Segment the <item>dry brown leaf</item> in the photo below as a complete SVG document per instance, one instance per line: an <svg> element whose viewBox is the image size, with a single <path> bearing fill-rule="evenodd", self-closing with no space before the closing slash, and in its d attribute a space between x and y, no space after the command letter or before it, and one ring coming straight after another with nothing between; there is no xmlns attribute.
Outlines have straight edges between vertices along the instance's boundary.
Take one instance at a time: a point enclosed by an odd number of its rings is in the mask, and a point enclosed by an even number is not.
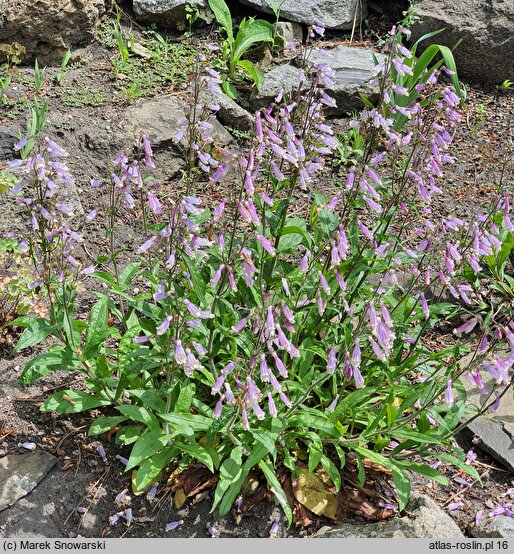
<svg viewBox="0 0 514 554"><path fill-rule="evenodd" d="M323 515L332 519L336 519L337 509L337 504L336 495L329 491L328 487L324 484L321 478L315 474L309 473L306 469L300 468L298 477L293 482L293 493L295 497L302 505L306 506L309 510L318 515Z"/></svg>
<svg viewBox="0 0 514 554"><path fill-rule="evenodd" d="M176 509L180 509L182 507L186 500L186 496L183 488L179 488L175 491L174 500L174 505Z"/></svg>

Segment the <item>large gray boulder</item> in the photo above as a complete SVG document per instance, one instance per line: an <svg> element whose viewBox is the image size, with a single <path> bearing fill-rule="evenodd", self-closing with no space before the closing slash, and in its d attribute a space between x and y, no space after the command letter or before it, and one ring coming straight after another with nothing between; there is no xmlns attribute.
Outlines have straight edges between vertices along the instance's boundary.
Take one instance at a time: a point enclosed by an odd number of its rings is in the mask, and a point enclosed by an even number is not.
<svg viewBox="0 0 514 554"><path fill-rule="evenodd" d="M280 6L280 18L296 22L310 25L316 20L321 20L328 29L351 29L355 18L358 23L361 16L360 6L365 6L365 2L361 2L358 0L284 0L283 2L277 1L276 5ZM241 3L262 11L269 13L273 13L270 0L241 0Z"/></svg>
<svg viewBox="0 0 514 554"><path fill-rule="evenodd" d="M314 49L308 60L313 64L326 64L335 71L334 85L327 88L327 92L336 99L337 108L331 108L329 114L333 116L343 115L351 110L363 107L360 93L373 100L378 92L377 88L370 84L374 64L370 50L361 48L354 48L342 45L330 50ZM265 74L265 79L260 91L255 93L250 100L252 107L257 110L270 104L282 89L286 94L299 87L302 70L293 64L284 64L273 69ZM303 87L306 91L311 84L308 78Z"/></svg>
<svg viewBox="0 0 514 554"><path fill-rule="evenodd" d="M112 5L112 0L0 0L0 45L11 45L18 42L26 50L21 60L29 62L37 57L40 63L58 65L61 61L67 49L90 43L94 40L96 29L102 16L108 12ZM0 63L6 56L0 50Z"/></svg>
<svg viewBox="0 0 514 554"><path fill-rule="evenodd" d="M462 42L454 52L459 75L475 82L500 84L507 79L514 80L514 0L490 0L486 1L466 0L419 0L414 6L414 13L421 19L413 26L413 36L417 38L429 32L444 28L444 31L431 39L422 43L422 49L432 43L443 44L452 47L462 37Z"/></svg>
<svg viewBox="0 0 514 554"><path fill-rule="evenodd" d="M352 524L343 524L332 528L323 527L313 538L457 538L465 536L449 515L439 508L435 502L427 496L419 494L412 494L407 509L409 516L394 518L381 522L360 525Z"/></svg>
<svg viewBox="0 0 514 554"><path fill-rule="evenodd" d="M133 9L137 20L143 23L154 23L161 27L170 28L177 28L184 24L186 11L185 8L187 4L194 4L199 8L205 8L207 4L206 0L196 0L192 2L189 0L133 0Z"/></svg>

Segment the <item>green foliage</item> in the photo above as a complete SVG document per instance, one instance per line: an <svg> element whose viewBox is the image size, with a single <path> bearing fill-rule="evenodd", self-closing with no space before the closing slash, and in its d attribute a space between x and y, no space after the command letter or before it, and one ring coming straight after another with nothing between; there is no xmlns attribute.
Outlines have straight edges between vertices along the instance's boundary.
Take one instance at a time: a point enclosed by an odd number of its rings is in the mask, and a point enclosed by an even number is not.
<svg viewBox="0 0 514 554"><path fill-rule="evenodd" d="M241 68L259 90L262 85L264 77L261 71L249 60L242 60L242 58L251 47L257 44L273 42L273 26L267 21L251 18L242 20L240 24L236 35L234 37L232 18L228 7L224 0L209 0L209 5L213 12L219 25L223 28L227 36L223 44L223 58L227 60L228 76L223 81L224 92L230 97L234 99L237 93L233 83L237 69Z"/></svg>
<svg viewBox="0 0 514 554"><path fill-rule="evenodd" d="M62 85L64 81L67 71L67 67L69 62L71 58L71 51L68 49L63 58L61 61L60 68L55 77L55 80L58 85Z"/></svg>

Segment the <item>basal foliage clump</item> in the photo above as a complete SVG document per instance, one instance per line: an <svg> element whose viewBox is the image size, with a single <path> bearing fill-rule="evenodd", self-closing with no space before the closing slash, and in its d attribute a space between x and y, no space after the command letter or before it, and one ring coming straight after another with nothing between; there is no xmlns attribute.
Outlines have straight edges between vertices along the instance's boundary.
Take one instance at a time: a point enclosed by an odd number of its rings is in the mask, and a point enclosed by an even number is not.
<svg viewBox="0 0 514 554"><path fill-rule="evenodd" d="M299 88L256 115L254 137L245 152L214 152L210 116L218 107L199 104L198 91L202 86L219 87L220 75L208 67L196 81L191 108L185 115L177 141L185 144L187 193L175 198L165 197L150 175L154 166L149 139L142 137L140 161L120 153L109 181L93 180L91 184L110 198L106 217L111 247L96 263L85 268L74 253L83 238L68 225L71 210L65 196L72 179L65 162L67 153L47 137L29 157L12 164L20 178L15 190L31 224L19 248L32 261L35 287L46 292L48 318L21 318L15 323L26 327L14 351L21 351L51 336L56 343L26 365L21 379L26 385L56 369L83 373L87 390L60 390L45 401L41 410L71 414L100 407L106 411L91 424L89 435L101 435L117 426L116 443L130 447L126 470L137 469L134 486L141 490L155 482L168 466L199 462L220 475L214 494L214 506L223 514L231 508L251 471L259 467L290 521L292 516L283 486L284 467L291 475L323 469L337 492L346 463L357 464L362 479L366 458L391 470L401 510L409 499L409 470L444 483L446 478L430 465L412 461L412 455L438 457L478 477L449 439L464 419L494 406L511 384L514 359L511 270L513 241L508 197L500 197L490 213L468 225L456 217L441 219L431 212L431 198L441 191L444 165L456 163L450 152L453 131L460 121L458 93L440 77L453 70L425 66L413 82L417 61L402 43L406 28L392 31L389 52L375 70L381 98L376 106L369 105L351 127L363 138L362 156L328 196L316 191L338 144L324 114L335 102L326 91L335 76L328 66L307 67ZM115 250L116 221L121 212L140 212L143 238L133 253ZM424 339L443 318L455 324L458 336L474 332L474 340L433 351ZM207 203L193 193L196 178L205 175L231 192L217 204ZM76 299L86 278L95 301L86 321L77 317ZM469 406L461 379L466 377L483 392L481 406ZM508 301L496 303L492 285L500 287ZM459 362L471 351L471 361L466 368Z"/></svg>

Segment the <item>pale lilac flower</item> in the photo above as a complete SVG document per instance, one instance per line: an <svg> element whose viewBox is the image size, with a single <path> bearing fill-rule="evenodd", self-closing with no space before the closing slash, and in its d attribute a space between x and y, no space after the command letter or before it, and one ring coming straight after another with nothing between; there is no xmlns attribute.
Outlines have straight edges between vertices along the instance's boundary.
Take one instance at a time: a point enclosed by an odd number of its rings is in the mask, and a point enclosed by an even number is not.
<svg viewBox="0 0 514 554"><path fill-rule="evenodd" d="M125 488L115 497L115 502L118 507L120 507L127 503L129 500L130 502L130 497L127 497L128 490L129 489Z"/></svg>
<svg viewBox="0 0 514 554"><path fill-rule="evenodd" d="M142 244L138 249L138 253L143 253L149 249L153 246L155 242L157 237L153 236Z"/></svg>
<svg viewBox="0 0 514 554"><path fill-rule="evenodd" d="M275 249L271 243L267 238L260 234L256 234L256 237L266 252L267 252L272 256L276 255L275 254Z"/></svg>
<svg viewBox="0 0 514 554"><path fill-rule="evenodd" d="M183 520L180 520L176 521L171 521L166 524L165 529L166 532L175 530L177 528L181 525L183 524Z"/></svg>
<svg viewBox="0 0 514 554"><path fill-rule="evenodd" d="M449 504L448 505L447 507L448 511L453 511L458 510L462 507L464 506L463 502L457 501L459 502L453 502Z"/></svg>
<svg viewBox="0 0 514 554"><path fill-rule="evenodd" d="M331 348L328 354L327 371L330 374L334 372L336 368L336 365L337 347L332 347L334 348Z"/></svg>
<svg viewBox="0 0 514 554"><path fill-rule="evenodd" d="M248 322L251 314L249 314L240 320L230 328L235 333L240 333L244 328Z"/></svg>
<svg viewBox="0 0 514 554"><path fill-rule="evenodd" d="M182 344L181 340L176 340L174 350L174 358L177 363L181 365L185 363L187 359L187 355L182 345Z"/></svg>
<svg viewBox="0 0 514 554"><path fill-rule="evenodd" d="M165 333L166 333L169 328L170 323L172 319L172 316L167 316L163 321L157 328L155 333L159 336L164 334Z"/></svg>
<svg viewBox="0 0 514 554"><path fill-rule="evenodd" d="M454 402L454 397L452 389L452 383L451 379L448 379L445 394L445 403L448 405L452 405Z"/></svg>
<svg viewBox="0 0 514 554"><path fill-rule="evenodd" d="M105 451L102 445L99 445L96 449L96 450L98 454L105 463L107 459Z"/></svg>

